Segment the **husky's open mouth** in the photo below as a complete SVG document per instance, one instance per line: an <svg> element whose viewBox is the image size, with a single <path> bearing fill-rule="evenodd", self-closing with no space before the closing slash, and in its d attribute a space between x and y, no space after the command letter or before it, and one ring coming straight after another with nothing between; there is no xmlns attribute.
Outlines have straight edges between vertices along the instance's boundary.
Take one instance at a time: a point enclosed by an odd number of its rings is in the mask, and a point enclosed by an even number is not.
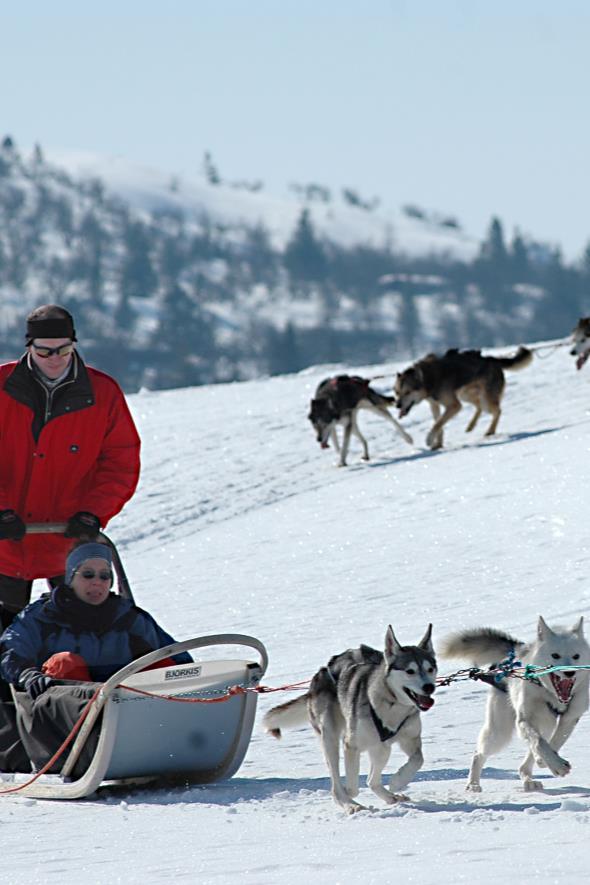
<svg viewBox="0 0 590 885"><path fill-rule="evenodd" d="M568 703L570 701L574 686L575 678L562 677L557 673L551 673L550 676L551 682L559 700L564 703Z"/></svg>
<svg viewBox="0 0 590 885"><path fill-rule="evenodd" d="M416 693L405 687L404 691L418 708L425 711L431 708L434 704L434 697Z"/></svg>
<svg viewBox="0 0 590 885"><path fill-rule="evenodd" d="M590 350L589 350L579 356L576 361L576 366L578 370L581 369L590 356Z"/></svg>

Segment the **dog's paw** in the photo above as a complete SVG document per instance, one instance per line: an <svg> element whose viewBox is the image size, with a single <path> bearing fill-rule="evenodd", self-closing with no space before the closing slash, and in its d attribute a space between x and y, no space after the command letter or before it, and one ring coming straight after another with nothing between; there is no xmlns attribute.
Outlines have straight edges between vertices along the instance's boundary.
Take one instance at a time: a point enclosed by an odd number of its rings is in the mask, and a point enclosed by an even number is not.
<svg viewBox="0 0 590 885"><path fill-rule="evenodd" d="M543 791L544 787L543 783L540 781L534 780L531 778L527 778L523 780L523 788L525 792Z"/></svg>
<svg viewBox="0 0 590 885"><path fill-rule="evenodd" d="M465 790L469 792L482 793L482 788L480 784L476 782L470 782L465 785Z"/></svg>
<svg viewBox="0 0 590 885"><path fill-rule="evenodd" d="M442 448L443 444L443 439L441 435L434 433L431 430L426 437L426 443L428 447L432 450L436 450Z"/></svg>
<svg viewBox="0 0 590 885"><path fill-rule="evenodd" d="M563 777L571 772L571 764L560 756L560 755L548 745L544 749L543 755L535 754L535 760L540 767L547 767L554 776Z"/></svg>
<svg viewBox="0 0 590 885"><path fill-rule="evenodd" d="M571 772L571 764L566 760L556 755L556 760L551 762L549 766L551 772L556 776L563 777L567 775Z"/></svg>
<svg viewBox="0 0 590 885"><path fill-rule="evenodd" d="M361 811L368 811L372 809L359 803L351 801L342 805L344 811L350 815L355 814Z"/></svg>
<svg viewBox="0 0 590 885"><path fill-rule="evenodd" d="M392 805L401 802L406 802L410 801L408 796L404 794L391 792L388 791L388 795L383 797L385 802Z"/></svg>

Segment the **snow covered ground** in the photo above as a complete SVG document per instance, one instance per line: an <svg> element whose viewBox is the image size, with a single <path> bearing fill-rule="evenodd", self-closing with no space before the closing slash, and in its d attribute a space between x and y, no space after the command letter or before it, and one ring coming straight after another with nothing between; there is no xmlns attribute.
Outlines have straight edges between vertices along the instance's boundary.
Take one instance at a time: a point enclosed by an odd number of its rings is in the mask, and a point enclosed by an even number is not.
<svg viewBox="0 0 590 885"><path fill-rule="evenodd" d="M485 424L467 436L467 410L449 425L446 450L431 454L423 444L431 413L422 404L404 421L416 443L411 449L386 424L369 415L362 417L373 459L364 465L354 441L348 469L336 469L333 451L321 452L306 421L307 403L318 382L335 368L319 367L296 375L238 384L135 395L130 399L144 442L144 467L139 493L108 529L123 556L136 598L177 637L232 630L254 634L266 644L271 661L264 683L275 686L307 678L334 653L363 642L380 647L389 622L402 642L415 643L432 620L435 641L451 630L480 624L502 627L524 639L532 638L539 612L551 623L570 623L590 609L587 484L590 442L589 368L577 373L566 348L543 354L521 373L509 373L498 437L483 440ZM517 740L485 769L482 795L466 794L463 784L482 717L486 690L469 681L438 690L434 708L424 716L425 765L408 791L410 802L386 808L363 787L360 798L376 808L349 818L333 804L319 744L309 728L286 733L280 743L262 733L260 717L269 706L292 695L261 696L253 739L244 764L234 780L211 786L98 794L77 804L0 797L0 820L3 836L2 879L5 883L130 883L189 882L203 885L297 883L499 883L516 876L526 883L572 883L586 878L590 851L590 718L583 719L565 751L573 772L562 780L541 772L546 791L524 794L516 770L524 749ZM353 368L374 376L399 367L389 365ZM440 673L450 673L454 666L441 662ZM387 772L400 761L394 750Z"/></svg>

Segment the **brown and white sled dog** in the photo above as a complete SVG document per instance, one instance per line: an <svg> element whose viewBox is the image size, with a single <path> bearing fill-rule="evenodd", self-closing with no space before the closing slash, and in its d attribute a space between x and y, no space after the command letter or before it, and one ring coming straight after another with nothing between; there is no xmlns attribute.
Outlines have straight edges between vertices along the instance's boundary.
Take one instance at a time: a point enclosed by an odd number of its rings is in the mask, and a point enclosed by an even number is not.
<svg viewBox="0 0 590 885"><path fill-rule="evenodd" d="M521 346L514 357L499 358L490 356L484 357L479 350L459 351L455 349L448 350L442 357L431 353L397 376L394 387L400 417L406 416L414 405L424 400L428 401L435 421L427 436L426 443L432 450L443 446L443 429L445 424L460 411L463 402L471 403L476 409L466 429L468 432L474 429L483 410L493 415L485 436L494 435L501 413L501 402L505 385L504 370L519 370L529 365L533 356L530 350ZM445 411L440 414L441 405Z"/></svg>
<svg viewBox="0 0 590 885"><path fill-rule="evenodd" d="M572 333L573 347L569 354L577 357L576 366L578 370L582 368L590 355L590 317L582 317L578 322Z"/></svg>
<svg viewBox="0 0 590 885"><path fill-rule="evenodd" d="M332 783L332 795L336 803L349 812L356 812L364 807L354 800L359 791L360 754L365 751L369 753L370 767L367 784L378 797L390 804L407 799L396 791L405 789L423 763L420 713L432 707L437 669L431 638L431 624L418 646L400 646L390 625L387 630L384 653L363 645L334 656L313 677L309 690L305 695L271 709L264 717L264 725L273 736L280 737L282 728L304 724L308 719L320 738ZM382 785L382 775L393 744L397 744L409 759L390 777L389 790ZM339 759L341 741L344 746L346 788L341 781Z"/></svg>
<svg viewBox="0 0 590 885"><path fill-rule="evenodd" d="M328 448L328 440L331 439L336 449L340 454L339 466L345 466L351 434L357 437L363 448L363 460L369 460L368 445L357 424L357 414L360 409L368 409L389 421L408 444L412 445L412 438L387 410L396 404L394 397L383 395L371 388L369 380L356 376L340 375L323 380L319 385L311 402L308 417L314 428L317 439L322 448ZM344 428L342 447L339 446L336 429L339 424Z"/></svg>
<svg viewBox="0 0 590 885"><path fill-rule="evenodd" d="M543 789L543 783L532 778L534 764L548 768L555 776L566 776L571 770L570 763L559 755L559 751L571 734L580 718L589 706L589 671L566 668L590 664L590 649L583 635L583 617L570 629L548 627L543 618L539 616L536 640L526 644L498 630L483 628L451 635L442 642L442 657L465 659L479 667L501 662L514 650L517 658L523 665L531 664L540 667L561 666L567 669L530 680L510 677L492 685L489 692L485 719L473 758L466 789L481 792L480 776L487 758L503 749L511 740L515 727L529 748L519 770L524 789L530 791Z"/></svg>

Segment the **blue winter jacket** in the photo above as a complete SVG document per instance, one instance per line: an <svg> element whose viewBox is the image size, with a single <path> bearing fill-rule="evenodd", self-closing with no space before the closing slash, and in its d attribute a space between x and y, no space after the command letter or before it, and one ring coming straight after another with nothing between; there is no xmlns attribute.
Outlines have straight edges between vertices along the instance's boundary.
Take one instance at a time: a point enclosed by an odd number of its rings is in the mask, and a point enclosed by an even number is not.
<svg viewBox="0 0 590 885"><path fill-rule="evenodd" d="M160 627L151 615L120 596L110 592L107 601L100 606L93 607L76 599L69 587L62 585L25 608L0 637L0 674L5 681L17 685L22 671L31 668L40 669L43 663L55 653L69 651L81 655L87 663L93 680L103 682L125 665L146 653L172 643L174 639ZM190 663L193 659L185 652L174 656L175 663Z"/></svg>

